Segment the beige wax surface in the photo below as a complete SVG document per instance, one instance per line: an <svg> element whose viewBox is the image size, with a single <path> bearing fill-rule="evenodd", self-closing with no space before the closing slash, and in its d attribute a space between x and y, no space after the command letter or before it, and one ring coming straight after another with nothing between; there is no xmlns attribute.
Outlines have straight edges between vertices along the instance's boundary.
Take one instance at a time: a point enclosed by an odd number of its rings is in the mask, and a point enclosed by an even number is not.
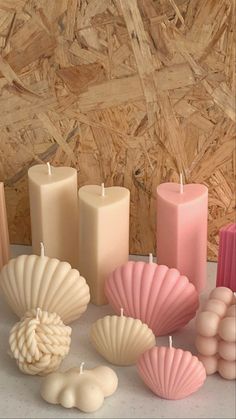
<svg viewBox="0 0 236 419"><path fill-rule="evenodd" d="M33 252L40 255L40 242L43 242L45 249L45 254L50 257L55 257L62 261L66 261L70 263L72 267L76 267L78 242L78 213L77 190L77 173L76 169L69 167L51 167L51 174L49 174L47 165L35 165L29 169L28 174L30 202L31 227Z"/></svg>
<svg viewBox="0 0 236 419"><path fill-rule="evenodd" d="M90 289L91 301L97 305L106 304L107 302L104 291L104 284L107 277L114 269L128 261L129 249L129 211L130 193L128 189L121 187L113 187L105 188L105 196L102 196L102 190L101 186L95 185L90 185L79 188L79 269L81 274L85 277Z"/></svg>

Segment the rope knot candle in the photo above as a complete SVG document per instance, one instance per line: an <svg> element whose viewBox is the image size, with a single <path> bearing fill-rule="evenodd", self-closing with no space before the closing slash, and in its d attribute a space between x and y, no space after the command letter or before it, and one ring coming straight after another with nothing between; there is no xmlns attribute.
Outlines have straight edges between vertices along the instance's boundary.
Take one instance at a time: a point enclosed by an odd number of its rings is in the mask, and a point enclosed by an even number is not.
<svg viewBox="0 0 236 419"><path fill-rule="evenodd" d="M21 320L14 325L10 332L9 341L11 351L18 364L20 370L24 373L32 375L45 375L57 369L66 355L68 354L70 348L71 338L71 329L69 326L65 326L60 317L55 313L49 313L38 308L28 311Z"/></svg>

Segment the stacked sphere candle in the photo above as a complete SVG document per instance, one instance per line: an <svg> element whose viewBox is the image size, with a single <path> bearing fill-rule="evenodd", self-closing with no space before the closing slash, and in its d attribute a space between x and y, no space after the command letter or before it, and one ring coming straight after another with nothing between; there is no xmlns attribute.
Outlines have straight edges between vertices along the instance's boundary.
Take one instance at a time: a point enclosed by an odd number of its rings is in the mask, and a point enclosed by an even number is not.
<svg viewBox="0 0 236 419"><path fill-rule="evenodd" d="M212 291L206 304L202 311L197 315L196 324L197 335L195 343L199 354L199 358L205 366L208 375L213 374L218 371L221 376L227 379L236 379L236 373L236 299L233 292L229 288L223 287L218 287Z"/></svg>

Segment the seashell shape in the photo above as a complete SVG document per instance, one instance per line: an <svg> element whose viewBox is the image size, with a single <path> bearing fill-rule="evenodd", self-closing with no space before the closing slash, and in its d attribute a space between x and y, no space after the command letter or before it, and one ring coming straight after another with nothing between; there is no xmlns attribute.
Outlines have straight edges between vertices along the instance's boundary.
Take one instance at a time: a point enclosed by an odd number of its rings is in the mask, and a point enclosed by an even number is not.
<svg viewBox="0 0 236 419"><path fill-rule="evenodd" d="M154 393L162 398L176 400L184 398L196 391L202 386L206 378L206 372L204 367L197 357L192 355L189 351L183 351L182 349L178 349L166 347L154 347L142 354L138 361L137 366L139 374L145 383Z"/></svg>
<svg viewBox="0 0 236 419"><path fill-rule="evenodd" d="M153 331L156 336L169 334L186 325L195 315L199 305L199 301L198 294L193 284L191 284L186 276L181 275L177 269L170 269L164 265L158 265L155 263L150 263L129 261L112 272L105 284L105 292L109 302L118 315L121 306L123 307L125 315L137 318L148 325Z"/></svg>
<svg viewBox="0 0 236 419"><path fill-rule="evenodd" d="M148 327L139 320L123 316L105 316L104 318L100 319L92 325L90 336L91 341L96 350L108 361L113 364L125 366L135 364L142 353L155 345L155 337L152 331Z"/></svg>
<svg viewBox="0 0 236 419"><path fill-rule="evenodd" d="M80 316L87 308L90 298L89 288L85 280L76 269L72 269L68 262L62 262L57 259L44 256L30 255L22 255L14 259L11 259L8 264L3 267L0 278L0 283L7 301L9 305L17 316L21 318L28 310L39 308L43 311L54 312L58 314L64 323L69 323L80 317Z"/></svg>

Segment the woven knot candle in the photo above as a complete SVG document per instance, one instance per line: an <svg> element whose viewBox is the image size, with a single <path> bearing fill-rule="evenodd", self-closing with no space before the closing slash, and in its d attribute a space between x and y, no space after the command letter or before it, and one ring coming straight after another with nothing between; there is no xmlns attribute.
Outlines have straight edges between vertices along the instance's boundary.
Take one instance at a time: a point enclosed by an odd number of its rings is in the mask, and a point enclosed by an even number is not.
<svg viewBox="0 0 236 419"><path fill-rule="evenodd" d="M10 332L9 341L11 352L17 363L21 371L26 374L35 375L45 375L57 369L66 355L68 354L70 348L71 338L71 328L65 325L57 314L34 309L26 313L22 319L14 325Z"/></svg>

